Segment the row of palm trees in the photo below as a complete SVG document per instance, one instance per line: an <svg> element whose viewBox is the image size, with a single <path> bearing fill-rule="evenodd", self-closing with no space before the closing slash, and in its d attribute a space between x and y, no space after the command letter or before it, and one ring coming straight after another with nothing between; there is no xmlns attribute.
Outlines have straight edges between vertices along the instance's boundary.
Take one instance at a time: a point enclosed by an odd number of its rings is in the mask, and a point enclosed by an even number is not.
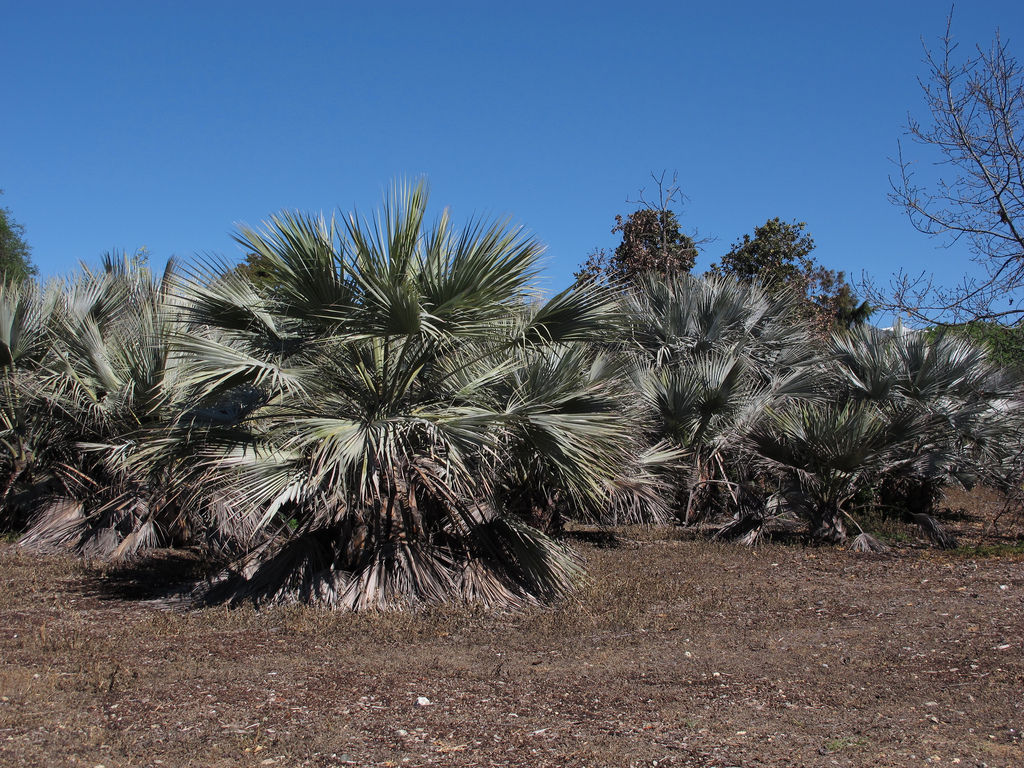
<svg viewBox="0 0 1024 768"><path fill-rule="evenodd" d="M534 291L540 245L503 221L454 227L446 211L428 223L426 186L398 185L372 219L282 214L259 229L242 228L236 237L259 261L262 276L213 260L156 276L132 258L111 258L60 283L5 285L0 299L2 523L32 549L70 549L88 557L125 558L157 546L192 545L229 565L201 594L204 602L306 601L359 610L455 600L514 607L564 596L583 576L581 560L558 537L567 518L603 523L719 523L718 536L755 542L776 518L803 519L814 541L842 543L865 505L910 516L941 538L929 512L944 483L1015 478L1021 415L1018 380L988 363L982 350L962 337L860 327L824 342L800 326L792 298L731 280L649 276L625 287L581 284L544 301ZM862 531L854 546L877 549L881 542Z"/></svg>

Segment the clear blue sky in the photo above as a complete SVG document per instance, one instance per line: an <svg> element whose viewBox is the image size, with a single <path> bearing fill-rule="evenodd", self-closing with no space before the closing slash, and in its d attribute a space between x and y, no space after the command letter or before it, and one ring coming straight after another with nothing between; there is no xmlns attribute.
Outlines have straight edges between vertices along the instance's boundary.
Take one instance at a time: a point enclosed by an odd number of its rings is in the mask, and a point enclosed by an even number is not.
<svg viewBox="0 0 1024 768"><path fill-rule="evenodd" d="M4 3L0 50L5 93L0 128L0 200L24 226L42 275L62 274L113 249L149 248L155 260L206 253L242 258L230 235L235 222L255 224L279 209L369 211L393 177L428 176L434 206L451 206L456 222L477 215L510 215L547 245L547 287L562 288L592 248L616 244L610 229L654 172L675 170L689 199L682 218L684 227L717 239L697 263L701 271L742 235L772 216L807 221L821 263L859 277L862 268L883 279L899 266L954 282L966 270L963 251L936 250L886 199L891 162L909 112L925 117L917 77L923 75L921 37L933 42L943 31L949 5L931 0L829 2L458 2L157 2L33 2ZM965 47L989 43L998 26L1017 54L1024 57L1024 2L975 0L956 5L954 32Z"/></svg>

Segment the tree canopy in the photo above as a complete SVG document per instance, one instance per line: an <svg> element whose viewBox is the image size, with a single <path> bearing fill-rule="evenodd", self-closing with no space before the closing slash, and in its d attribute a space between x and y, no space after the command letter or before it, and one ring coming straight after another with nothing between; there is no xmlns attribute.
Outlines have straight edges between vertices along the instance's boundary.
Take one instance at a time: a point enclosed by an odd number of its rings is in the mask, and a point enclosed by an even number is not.
<svg viewBox="0 0 1024 768"><path fill-rule="evenodd" d="M1019 326L1008 326L999 322L978 320L967 323L957 329L960 334L985 347L988 351L990 360L1000 366L1013 368L1019 371L1024 371L1024 329ZM941 327L932 329L932 334L936 334Z"/></svg>
<svg viewBox="0 0 1024 768"><path fill-rule="evenodd" d="M755 228L753 235L746 234L716 263L710 267L708 274L719 276L731 276L742 282L763 284L770 292L793 291L803 298L805 313L821 322L826 327L838 326L847 328L865 321L872 313L869 303L859 301L843 272L828 269L818 263L810 254L816 248L813 239L805 230L806 222L787 223L776 217Z"/></svg>
<svg viewBox="0 0 1024 768"><path fill-rule="evenodd" d="M693 238L681 232L677 216L673 211L642 208L625 217L618 215L611 233L622 233L622 240L610 257L604 249L596 250L590 254L579 272L574 274L577 279L599 279L606 278L634 281L640 275L653 271L664 276L690 271L695 263L697 248Z"/></svg>
<svg viewBox="0 0 1024 768"><path fill-rule="evenodd" d="M666 186L664 172L660 177L652 174L658 190L658 200L647 201L642 188L636 201L628 201L642 206L626 217L616 215L616 224L610 231L614 234L621 233L621 241L610 256L605 249L596 249L589 254L587 260L574 276L579 281L622 281L635 282L640 277L649 273L670 276L691 272L698 252L698 241L681 231L677 213L672 208L673 204L681 204L685 200L674 173L671 183Z"/></svg>
<svg viewBox="0 0 1024 768"><path fill-rule="evenodd" d="M0 278L5 282L19 282L37 273L37 268L31 263L31 248L24 238L25 226L14 219L10 209L3 206L0 210Z"/></svg>

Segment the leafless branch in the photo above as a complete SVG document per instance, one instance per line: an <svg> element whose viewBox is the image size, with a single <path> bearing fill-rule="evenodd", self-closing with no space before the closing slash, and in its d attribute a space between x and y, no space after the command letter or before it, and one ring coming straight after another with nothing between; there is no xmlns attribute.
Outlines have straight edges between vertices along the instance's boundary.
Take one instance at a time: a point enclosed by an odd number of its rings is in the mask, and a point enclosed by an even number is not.
<svg viewBox="0 0 1024 768"><path fill-rule="evenodd" d="M645 195L645 188L640 189L637 199L632 200L627 196L626 203L633 205L638 205L658 213L671 210L675 204L681 208L690 202L689 198L683 193L678 181L678 171L674 171L671 181L666 187L665 182L667 170L663 170L659 177L653 170L651 176L657 187L657 202L646 200ZM716 241L716 237L699 237L699 230L695 229L687 235L693 240L695 248L699 250L704 246Z"/></svg>
<svg viewBox="0 0 1024 768"><path fill-rule="evenodd" d="M924 124L908 116L907 133L914 143L939 151L932 165L949 169L928 187L915 180L915 162L904 157L902 144L894 161L899 170L891 179L890 201L904 209L914 227L924 234L941 239L943 248L966 242L973 262L982 268L985 277L967 277L951 288L937 285L932 276L895 274L886 291L865 278L863 290L872 302L919 322L948 324L977 320L1017 323L1024 319L1024 310L1012 307L1024 292L1024 73L998 32L988 50L976 46L976 54L958 64L950 14L938 52L924 46L928 77L919 81L932 119Z"/></svg>

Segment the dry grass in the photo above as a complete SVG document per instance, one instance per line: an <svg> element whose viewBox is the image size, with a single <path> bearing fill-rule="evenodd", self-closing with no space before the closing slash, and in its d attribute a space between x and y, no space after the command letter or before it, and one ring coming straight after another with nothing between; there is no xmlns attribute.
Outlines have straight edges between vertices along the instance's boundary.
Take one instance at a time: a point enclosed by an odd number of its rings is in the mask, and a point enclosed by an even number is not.
<svg viewBox="0 0 1024 768"><path fill-rule="evenodd" d="M913 531L902 531L906 546L881 556L771 543L756 550L682 539L672 532L622 530L618 546L581 545L592 576L576 598L561 607L509 615L484 614L468 609L437 609L419 613L350 615L307 609L185 611L154 598L170 579L195 577L199 564L188 556L167 554L145 570L104 572L70 561L37 559L0 545L4 589L0 601L0 764L26 766L447 766L858 765L1022 765L1024 556L1013 554L1013 532L1000 542L1002 557L977 557L970 548L947 553L915 548ZM985 522L970 512L952 524L965 539Z"/></svg>

